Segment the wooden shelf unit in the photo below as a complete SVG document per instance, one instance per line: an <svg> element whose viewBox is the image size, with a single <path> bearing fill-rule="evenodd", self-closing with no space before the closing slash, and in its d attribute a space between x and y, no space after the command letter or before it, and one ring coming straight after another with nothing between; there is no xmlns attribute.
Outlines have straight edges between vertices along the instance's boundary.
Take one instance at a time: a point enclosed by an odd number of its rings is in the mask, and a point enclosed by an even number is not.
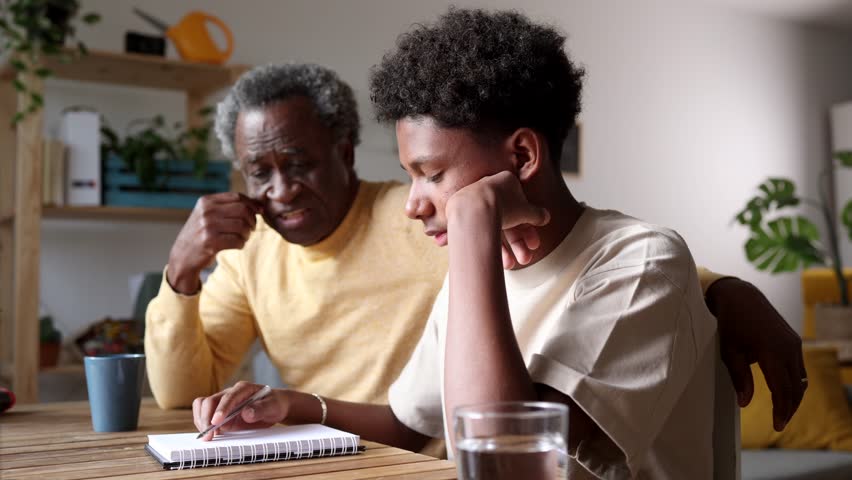
<svg viewBox="0 0 852 480"><path fill-rule="evenodd" d="M42 207L42 137L43 111L30 115L14 129L7 124L20 105L28 105L27 97L16 92L10 81L13 71L8 64L0 66L0 148L0 377L0 381L11 385L20 403L37 402L39 346L38 318L39 304L40 226L42 217L112 221L182 221L189 215L187 210L147 209L105 207ZM210 95L231 85L248 67L240 65L222 66L192 63L157 57L92 50L87 55L67 65L51 59L44 61L57 78L138 87L183 91L187 96L187 124L199 124L197 113ZM43 92L43 82L37 77L29 75L19 79L36 92Z"/></svg>

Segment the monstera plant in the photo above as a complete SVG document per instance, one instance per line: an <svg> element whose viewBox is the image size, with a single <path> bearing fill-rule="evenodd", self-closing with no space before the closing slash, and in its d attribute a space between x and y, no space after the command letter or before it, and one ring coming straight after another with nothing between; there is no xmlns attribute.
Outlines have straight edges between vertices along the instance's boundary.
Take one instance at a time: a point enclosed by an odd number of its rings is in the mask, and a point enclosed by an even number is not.
<svg viewBox="0 0 852 480"><path fill-rule="evenodd" d="M826 169L819 177L819 198L815 199L799 196L792 180L781 178L770 178L758 187L759 191L736 216L736 221L749 229L751 234L745 244L745 252L748 260L760 270L773 273L790 272L813 266L825 266L833 269L840 292L840 302L845 311L840 314L852 323L852 316L847 281L844 276L840 247L840 241L852 241L852 199L843 199L837 205L844 205L839 213L831 203L828 190L830 183L830 170ZM852 168L852 150L835 153L833 160L837 168ZM825 225L825 236L806 213L819 215Z"/></svg>

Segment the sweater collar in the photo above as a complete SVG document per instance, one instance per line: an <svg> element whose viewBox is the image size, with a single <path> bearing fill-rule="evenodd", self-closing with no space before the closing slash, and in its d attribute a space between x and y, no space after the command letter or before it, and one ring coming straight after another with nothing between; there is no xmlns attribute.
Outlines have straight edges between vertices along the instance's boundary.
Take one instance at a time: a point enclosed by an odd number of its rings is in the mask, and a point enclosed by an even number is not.
<svg viewBox="0 0 852 480"><path fill-rule="evenodd" d="M348 243L360 228L364 227L367 223L364 219L366 211L370 208L373 189L365 182L359 180L358 189L354 200L343 220L329 236L317 243L309 246L293 245L308 261L317 261L337 255Z"/></svg>

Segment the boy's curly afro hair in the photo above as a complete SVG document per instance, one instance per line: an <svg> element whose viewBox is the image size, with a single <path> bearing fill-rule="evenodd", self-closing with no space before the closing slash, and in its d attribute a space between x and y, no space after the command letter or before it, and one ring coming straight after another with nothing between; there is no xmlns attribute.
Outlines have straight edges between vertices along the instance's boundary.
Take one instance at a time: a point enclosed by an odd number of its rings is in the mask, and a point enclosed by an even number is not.
<svg viewBox="0 0 852 480"><path fill-rule="evenodd" d="M487 12L483 10L451 8L432 25L416 25L413 30L398 37L396 50L386 53L380 64L372 68L370 79L371 96L379 122L391 122L407 117L429 116L445 128L467 128L476 134L507 134L519 128L529 127L546 137L552 161L558 165L563 140L579 112L583 70L572 63L564 51L565 36L549 26L535 24L522 14L512 11Z"/></svg>

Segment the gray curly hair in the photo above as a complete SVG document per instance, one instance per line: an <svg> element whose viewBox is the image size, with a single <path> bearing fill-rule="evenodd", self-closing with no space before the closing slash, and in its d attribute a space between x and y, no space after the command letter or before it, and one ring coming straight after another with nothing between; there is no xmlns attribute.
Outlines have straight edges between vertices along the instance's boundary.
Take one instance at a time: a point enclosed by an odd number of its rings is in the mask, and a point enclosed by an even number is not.
<svg viewBox="0 0 852 480"><path fill-rule="evenodd" d="M225 156L237 163L234 145L237 118L240 111L262 107L293 96L306 96L312 101L321 122L332 131L335 141L348 140L355 146L360 142L360 122L355 99L351 87L341 80L335 72L320 65L291 63L287 64L259 66L243 74L229 92L223 101L218 104L215 122L215 130Z"/></svg>

